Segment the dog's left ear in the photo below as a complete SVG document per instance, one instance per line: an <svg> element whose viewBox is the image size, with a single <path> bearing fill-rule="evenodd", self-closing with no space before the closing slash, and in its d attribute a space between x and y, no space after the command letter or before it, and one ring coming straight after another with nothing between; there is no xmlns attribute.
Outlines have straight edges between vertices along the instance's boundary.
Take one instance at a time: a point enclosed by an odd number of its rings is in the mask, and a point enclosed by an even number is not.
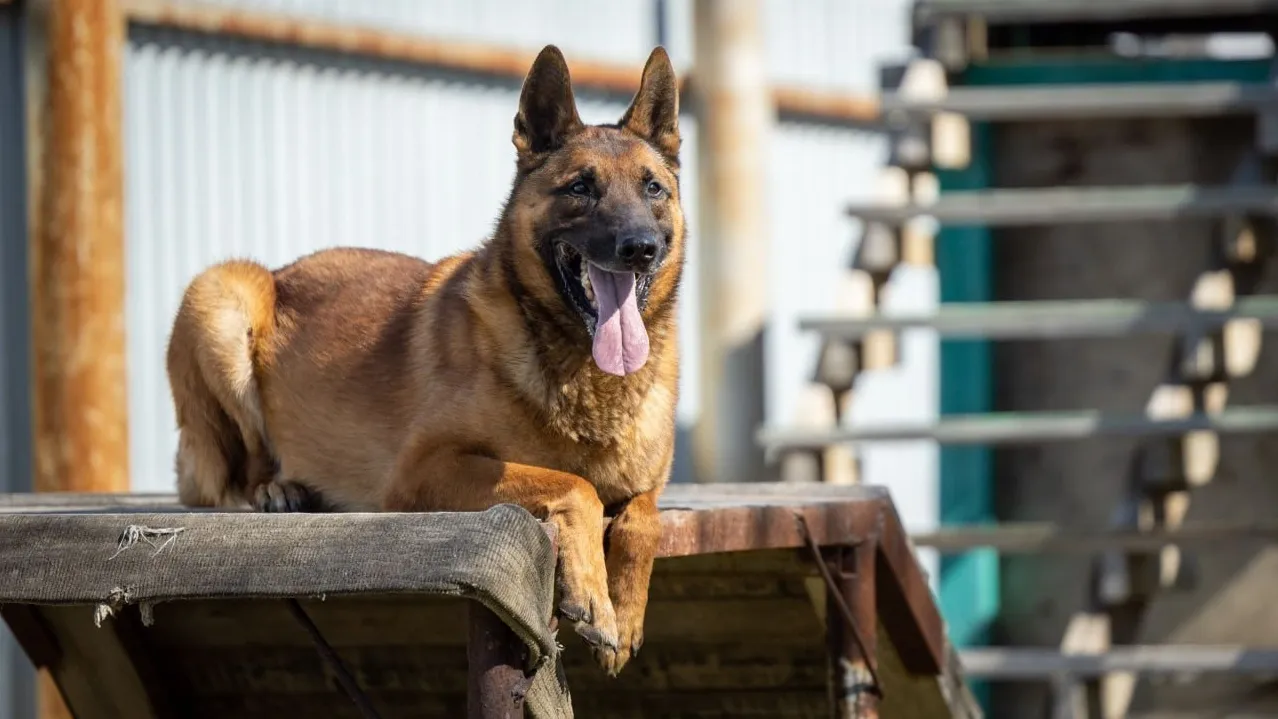
<svg viewBox="0 0 1278 719"><path fill-rule="evenodd" d="M678 155L681 142L678 126L679 98L678 80L666 51L660 46L653 50L644 68L640 87L630 106L620 121L622 128L643 138L652 144L676 169L679 165Z"/></svg>
<svg viewBox="0 0 1278 719"><path fill-rule="evenodd" d="M560 50L555 45L547 45L538 55L529 71L522 88L518 112L515 118L513 139L520 161L529 160L562 147L569 137L583 128L575 103L567 64Z"/></svg>

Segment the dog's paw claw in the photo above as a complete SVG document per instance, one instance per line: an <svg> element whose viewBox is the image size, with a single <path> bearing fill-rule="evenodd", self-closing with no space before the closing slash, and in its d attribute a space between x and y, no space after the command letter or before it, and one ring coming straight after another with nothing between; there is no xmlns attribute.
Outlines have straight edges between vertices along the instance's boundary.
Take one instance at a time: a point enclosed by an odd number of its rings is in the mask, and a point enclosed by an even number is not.
<svg viewBox="0 0 1278 719"><path fill-rule="evenodd" d="M597 651L605 650L612 651L616 651L617 645L617 641L616 637L595 625L587 623L581 622L575 625L575 631L590 645Z"/></svg>
<svg viewBox="0 0 1278 719"><path fill-rule="evenodd" d="M607 647L599 646L595 647L594 655L597 663L610 676L616 678L629 661L637 656L644 642L642 619L624 612L619 619L619 641Z"/></svg>
<svg viewBox="0 0 1278 719"><path fill-rule="evenodd" d="M580 604L565 599L560 602L559 607L559 614L566 619L578 623L584 623L588 624L591 620L591 614L589 610Z"/></svg>
<svg viewBox="0 0 1278 719"><path fill-rule="evenodd" d="M253 506L256 511L272 513L295 513L316 511L321 507L320 495L306 486L298 482L276 480L258 486L255 492Z"/></svg>

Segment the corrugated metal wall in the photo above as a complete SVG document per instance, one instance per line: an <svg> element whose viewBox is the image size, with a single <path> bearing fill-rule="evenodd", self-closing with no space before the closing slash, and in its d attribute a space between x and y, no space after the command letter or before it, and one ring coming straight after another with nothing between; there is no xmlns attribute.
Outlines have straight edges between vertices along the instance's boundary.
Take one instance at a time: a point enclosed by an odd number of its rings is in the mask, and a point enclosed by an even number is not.
<svg viewBox="0 0 1278 719"><path fill-rule="evenodd" d="M490 84L402 66L135 28L127 57L126 92L131 436L135 487L148 490L171 489L175 431L163 366L164 343L184 285L201 267L230 255L248 255L274 265L332 244L372 245L434 257L472 245L489 231L514 170L509 134L518 94L517 83ZM774 301L768 339L768 420L791 420L796 393L811 371L816 339L793 329L799 313L828 308L836 279L850 252L854 228L839 209L850 198L869 194L884 151L880 138L841 128L783 123L772 139L772 275L766 288ZM226 4L533 49L554 41L570 56L640 65L656 41L659 6L665 10L666 45L680 68L691 62L691 0L628 0L606 3L491 0L420 3L410 0L220 0ZM821 88L875 91L878 63L903 58L907 48L907 0L765 2L769 61L774 81ZM925 336L908 338L902 367L868 379L857 397L856 422L886 417L924 419L935 413L935 342ZM935 517L934 450L926 446L875 447L867 456L868 479L892 486L908 523L925 528ZM680 417L685 424L696 417L696 265L687 272L684 311L685 372ZM928 306L936 297L932 275L926 272L894 280L893 305ZM695 262L695 121L687 117L685 206L693 215L691 243ZM624 102L580 96L586 121L612 121L624 110Z"/></svg>
<svg viewBox="0 0 1278 719"><path fill-rule="evenodd" d="M0 492L29 490L32 464L29 346L30 327L25 176L26 172L21 15L14 5L0 5ZM31 669L4 625L0 622L0 719L16 719L30 715L32 702Z"/></svg>

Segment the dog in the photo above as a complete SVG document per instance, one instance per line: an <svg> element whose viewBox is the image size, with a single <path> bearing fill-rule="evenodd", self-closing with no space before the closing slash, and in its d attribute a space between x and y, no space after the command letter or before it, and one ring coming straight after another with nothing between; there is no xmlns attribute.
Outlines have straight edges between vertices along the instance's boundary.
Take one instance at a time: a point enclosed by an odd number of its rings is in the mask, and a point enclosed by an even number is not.
<svg viewBox="0 0 1278 719"><path fill-rule="evenodd" d="M175 462L180 500L188 506L249 506L259 511L479 511L500 503L515 503L559 529L558 611L587 642L604 671L615 676L641 646L650 575L661 535L657 499L668 481L673 459L679 368L676 300L686 252L679 180L678 82L667 54L660 46L650 54L631 104L616 125L585 125L578 115L566 60L551 44L539 52L524 81L514 122L515 176L493 234L475 249L431 263L399 253L357 248L327 248L275 270L244 260L229 260L201 272L185 289L165 358L180 436Z"/></svg>

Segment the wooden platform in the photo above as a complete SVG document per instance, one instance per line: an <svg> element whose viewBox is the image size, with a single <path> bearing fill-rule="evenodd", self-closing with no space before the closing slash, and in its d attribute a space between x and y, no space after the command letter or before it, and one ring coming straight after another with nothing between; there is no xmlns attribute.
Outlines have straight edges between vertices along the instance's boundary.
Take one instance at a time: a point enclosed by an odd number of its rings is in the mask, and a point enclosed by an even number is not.
<svg viewBox="0 0 1278 719"><path fill-rule="evenodd" d="M888 494L875 488L777 485L676 485L664 497L661 555L654 574L643 650L615 680L603 675L576 634L564 628L546 648L539 634L551 621L550 612L529 621L527 608L549 608L552 597L542 578L554 575L550 541L530 514L508 505L485 513L282 515L183 511L168 496L0 495L0 596L4 616L35 663L50 668L78 717L361 717L288 601L295 598L380 716L484 716L476 694L503 675L524 680L530 656L541 653L561 669L576 717L853 717L976 717L980 713L966 692L935 606ZM507 664L485 665L481 642L493 616L502 617ZM459 580L485 552L497 553L496 570ZM562 716L552 700L535 706L529 695L529 716Z"/></svg>

